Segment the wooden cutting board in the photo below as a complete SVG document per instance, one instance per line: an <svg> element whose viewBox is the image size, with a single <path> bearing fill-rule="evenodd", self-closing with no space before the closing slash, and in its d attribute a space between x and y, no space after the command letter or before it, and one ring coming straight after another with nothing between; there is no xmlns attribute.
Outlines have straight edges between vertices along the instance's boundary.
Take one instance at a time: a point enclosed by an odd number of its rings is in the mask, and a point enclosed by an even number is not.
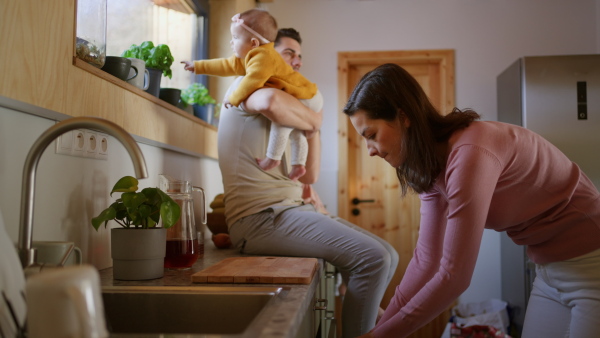
<svg viewBox="0 0 600 338"><path fill-rule="evenodd" d="M284 284L309 284L311 281L318 264L317 258L281 257L234 257L225 259L214 265L192 275L192 283L241 283Z"/></svg>

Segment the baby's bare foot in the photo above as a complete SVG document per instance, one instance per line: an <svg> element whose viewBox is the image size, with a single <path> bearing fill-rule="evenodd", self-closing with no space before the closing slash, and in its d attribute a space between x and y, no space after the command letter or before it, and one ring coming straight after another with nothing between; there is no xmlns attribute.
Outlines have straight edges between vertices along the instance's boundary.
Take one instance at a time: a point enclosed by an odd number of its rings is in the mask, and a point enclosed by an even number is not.
<svg viewBox="0 0 600 338"><path fill-rule="evenodd" d="M289 175L287 176L292 180L296 180L303 176L306 172L306 169L304 165L292 165L292 169Z"/></svg>
<svg viewBox="0 0 600 338"><path fill-rule="evenodd" d="M257 162L260 168L266 171L276 167L282 162L279 160L270 159L269 157L262 159L257 159Z"/></svg>

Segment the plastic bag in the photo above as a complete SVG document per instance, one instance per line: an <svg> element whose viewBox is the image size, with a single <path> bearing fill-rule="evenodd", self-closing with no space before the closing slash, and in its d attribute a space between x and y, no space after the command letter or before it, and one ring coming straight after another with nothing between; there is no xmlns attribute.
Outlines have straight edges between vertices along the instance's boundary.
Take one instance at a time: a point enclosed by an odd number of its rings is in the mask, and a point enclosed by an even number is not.
<svg viewBox="0 0 600 338"><path fill-rule="evenodd" d="M492 299L478 303L466 303L455 306L452 310L454 317L453 322L457 324L458 327L465 327L479 325L492 327L504 333L506 333L510 323L507 311L507 303L497 299Z"/></svg>
<svg viewBox="0 0 600 338"><path fill-rule="evenodd" d="M510 336L492 326L477 325L462 327L455 323L451 323L450 336L452 338L510 338Z"/></svg>

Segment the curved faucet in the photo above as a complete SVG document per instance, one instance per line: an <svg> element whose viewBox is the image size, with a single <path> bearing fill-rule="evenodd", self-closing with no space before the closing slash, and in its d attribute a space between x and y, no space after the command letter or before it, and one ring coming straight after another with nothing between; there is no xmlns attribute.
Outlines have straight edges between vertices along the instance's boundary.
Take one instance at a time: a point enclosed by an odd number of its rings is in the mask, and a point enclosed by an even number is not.
<svg viewBox="0 0 600 338"><path fill-rule="evenodd" d="M148 175L145 160L141 151L138 145L129 133L115 123L100 118L90 117L75 117L63 121L56 124L44 132L36 141L31 148L26 158L23 171L21 204L20 213L20 222L19 243L18 247L19 255L23 268L35 265L35 251L32 247L33 213L36 171L39 160L41 156L49 144L66 132L81 128L98 130L106 133L114 137L122 143L132 159L136 176L139 178L146 178Z"/></svg>

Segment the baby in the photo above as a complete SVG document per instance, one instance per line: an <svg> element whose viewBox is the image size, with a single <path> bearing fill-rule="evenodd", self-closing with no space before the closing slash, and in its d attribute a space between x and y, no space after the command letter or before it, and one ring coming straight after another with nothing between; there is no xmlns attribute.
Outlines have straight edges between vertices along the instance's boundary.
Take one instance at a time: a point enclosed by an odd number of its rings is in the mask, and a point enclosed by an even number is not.
<svg viewBox="0 0 600 338"><path fill-rule="evenodd" d="M299 99L312 99L317 92L317 86L292 69L274 48L273 42L277 34L277 24L275 20L268 12L258 9L251 9L233 17L230 29L232 38L230 43L234 52L232 57L208 60L183 61L185 69L200 74L223 76L244 76L238 87L223 102L224 107L238 106L250 96L255 90L265 87L281 89ZM305 167L308 150L308 145L303 131L297 130L272 123L267 151L266 158L257 160L259 166L265 171L279 166L289 137L292 150L292 169L289 175L289 179L296 180L306 173ZM306 104L311 106L310 100Z"/></svg>

